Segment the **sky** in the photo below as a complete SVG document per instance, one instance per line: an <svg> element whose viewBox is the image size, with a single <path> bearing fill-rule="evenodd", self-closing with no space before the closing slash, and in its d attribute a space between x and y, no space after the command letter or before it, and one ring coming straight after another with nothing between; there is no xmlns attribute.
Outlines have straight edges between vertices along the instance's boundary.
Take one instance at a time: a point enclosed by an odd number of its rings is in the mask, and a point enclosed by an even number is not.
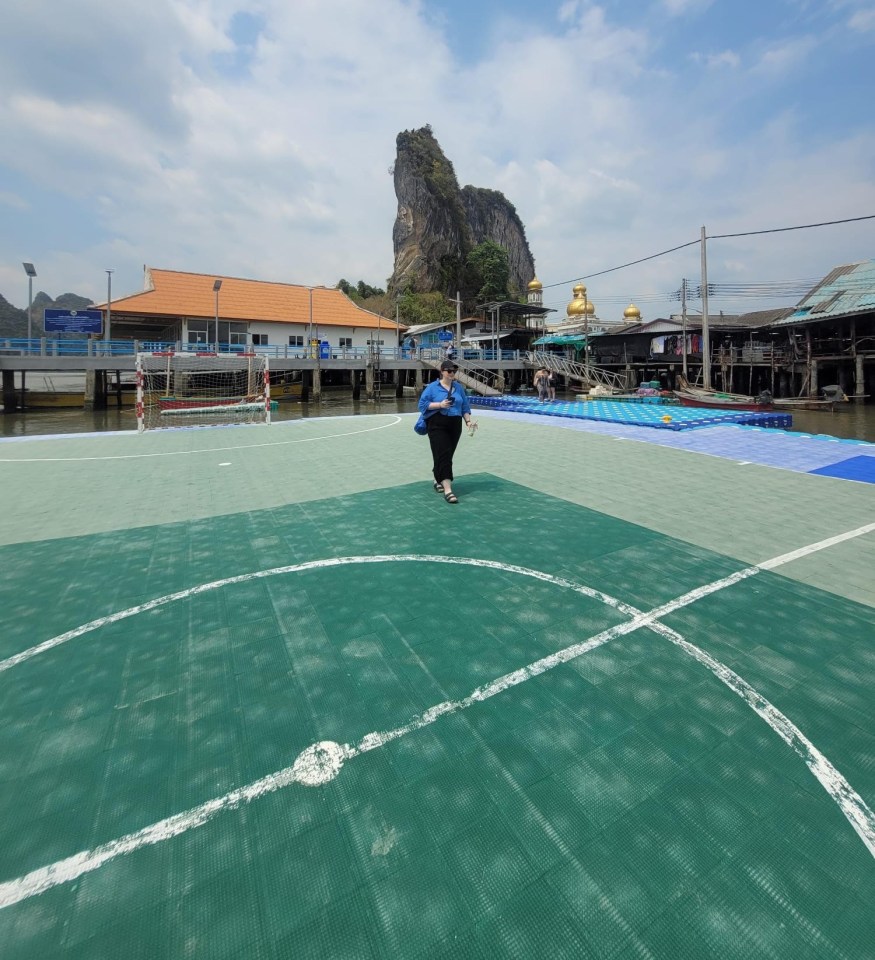
<svg viewBox="0 0 875 960"><path fill-rule="evenodd" d="M711 310L730 313L795 304L800 281L815 281L837 265L875 257L875 219L742 237L724 236L875 216L875 0L315 0L33 0L5 7L0 49L0 292L17 307L28 305L23 260L36 264L35 289L105 299L110 268L113 299L143 290L143 266L332 287L342 278L384 288L393 268L392 230L397 208L391 174L397 133L429 124L461 182L504 192L524 223L546 303L562 318L575 281L583 278L600 319L618 319L633 300L647 320L679 311L676 294L685 278L696 292L701 280L703 226Z"/></svg>

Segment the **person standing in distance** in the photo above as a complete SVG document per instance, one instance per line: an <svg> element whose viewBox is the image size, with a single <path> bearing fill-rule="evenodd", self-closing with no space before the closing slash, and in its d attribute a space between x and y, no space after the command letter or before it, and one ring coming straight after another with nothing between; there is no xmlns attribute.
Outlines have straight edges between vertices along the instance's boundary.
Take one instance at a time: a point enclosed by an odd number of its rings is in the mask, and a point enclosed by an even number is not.
<svg viewBox="0 0 875 960"><path fill-rule="evenodd" d="M420 396L418 405L421 413L427 417L428 434L433 460L433 489L442 493L447 503L455 504L459 501L452 489L453 477L453 456L461 436L463 420L472 432L478 428L471 415L471 406L464 388L454 380L458 366L450 360L444 360L440 366L441 378L428 384Z"/></svg>
<svg viewBox="0 0 875 960"><path fill-rule="evenodd" d="M536 372L533 381L533 385L538 394L538 398L540 403L546 402L549 396L548 379L547 369L541 366Z"/></svg>

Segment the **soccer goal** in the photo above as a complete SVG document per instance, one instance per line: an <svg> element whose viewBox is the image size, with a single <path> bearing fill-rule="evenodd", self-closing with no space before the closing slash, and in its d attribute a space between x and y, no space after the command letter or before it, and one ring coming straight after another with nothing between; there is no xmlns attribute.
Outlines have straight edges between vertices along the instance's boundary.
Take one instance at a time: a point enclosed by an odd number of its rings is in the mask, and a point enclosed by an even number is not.
<svg viewBox="0 0 875 960"><path fill-rule="evenodd" d="M264 356L249 354L225 355L166 352L162 353L137 353L137 398L136 409L139 433L150 429L199 425L271 423L271 408L268 359Z"/></svg>

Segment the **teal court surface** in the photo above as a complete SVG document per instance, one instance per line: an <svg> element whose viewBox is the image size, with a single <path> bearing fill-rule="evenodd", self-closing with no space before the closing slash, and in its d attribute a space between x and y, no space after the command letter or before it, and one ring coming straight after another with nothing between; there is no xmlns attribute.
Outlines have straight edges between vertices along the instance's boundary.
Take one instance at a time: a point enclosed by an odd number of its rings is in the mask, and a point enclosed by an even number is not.
<svg viewBox="0 0 875 960"><path fill-rule="evenodd" d="M875 956L875 722L875 485L819 469L872 454L871 445L821 446L755 429L721 426L646 440L622 427L567 428L560 420L485 413L475 438L463 437L456 458L458 506L447 505L431 488L429 444L412 432L413 417L381 414L250 427L35 439L0 443L0 601L0 954L4 958L690 958L870 958Z"/></svg>

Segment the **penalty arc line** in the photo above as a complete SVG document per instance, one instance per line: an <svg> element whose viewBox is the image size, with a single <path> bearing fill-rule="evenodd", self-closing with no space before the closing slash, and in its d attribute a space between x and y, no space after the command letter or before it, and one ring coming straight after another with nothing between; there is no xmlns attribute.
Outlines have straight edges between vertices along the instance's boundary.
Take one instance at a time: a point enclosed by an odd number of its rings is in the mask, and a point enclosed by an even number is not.
<svg viewBox="0 0 875 960"><path fill-rule="evenodd" d="M516 572L609 601L611 606L633 615L632 619L494 680L460 700L440 702L401 727L389 731L368 733L356 744L316 743L303 750L293 765L208 802L155 823L143 829L0 884L0 910L99 868L103 863L147 845L158 843L205 824L218 814L295 783L313 786L328 782L338 774L344 762L436 722L440 717L465 709L573 659L613 639L646 627L673 642L704 666L741 698L799 755L839 808L871 853L875 857L875 815L834 766L793 723L739 675L656 619L759 573L816 551L817 544L740 571L701 587L646 613L591 589L541 572L490 561L448 557L415 557L419 560L479 566ZM333 561L316 561L285 570L355 562L398 562L414 558L389 556L377 558L338 558ZM824 541L822 548L875 530L875 523ZM242 578L231 578L220 583L237 582Z"/></svg>
<svg viewBox="0 0 875 960"><path fill-rule="evenodd" d="M388 423L349 432L280 441L213 448L199 450L170 451L158 453L147 453L98 457L81 457L9 458L0 458L0 463L32 463L73 462L127 460L192 455L215 452L245 450L266 447L275 447L292 444L334 439L372 432L396 425L402 421L401 416L386 414L382 416L393 416L394 420Z"/></svg>

